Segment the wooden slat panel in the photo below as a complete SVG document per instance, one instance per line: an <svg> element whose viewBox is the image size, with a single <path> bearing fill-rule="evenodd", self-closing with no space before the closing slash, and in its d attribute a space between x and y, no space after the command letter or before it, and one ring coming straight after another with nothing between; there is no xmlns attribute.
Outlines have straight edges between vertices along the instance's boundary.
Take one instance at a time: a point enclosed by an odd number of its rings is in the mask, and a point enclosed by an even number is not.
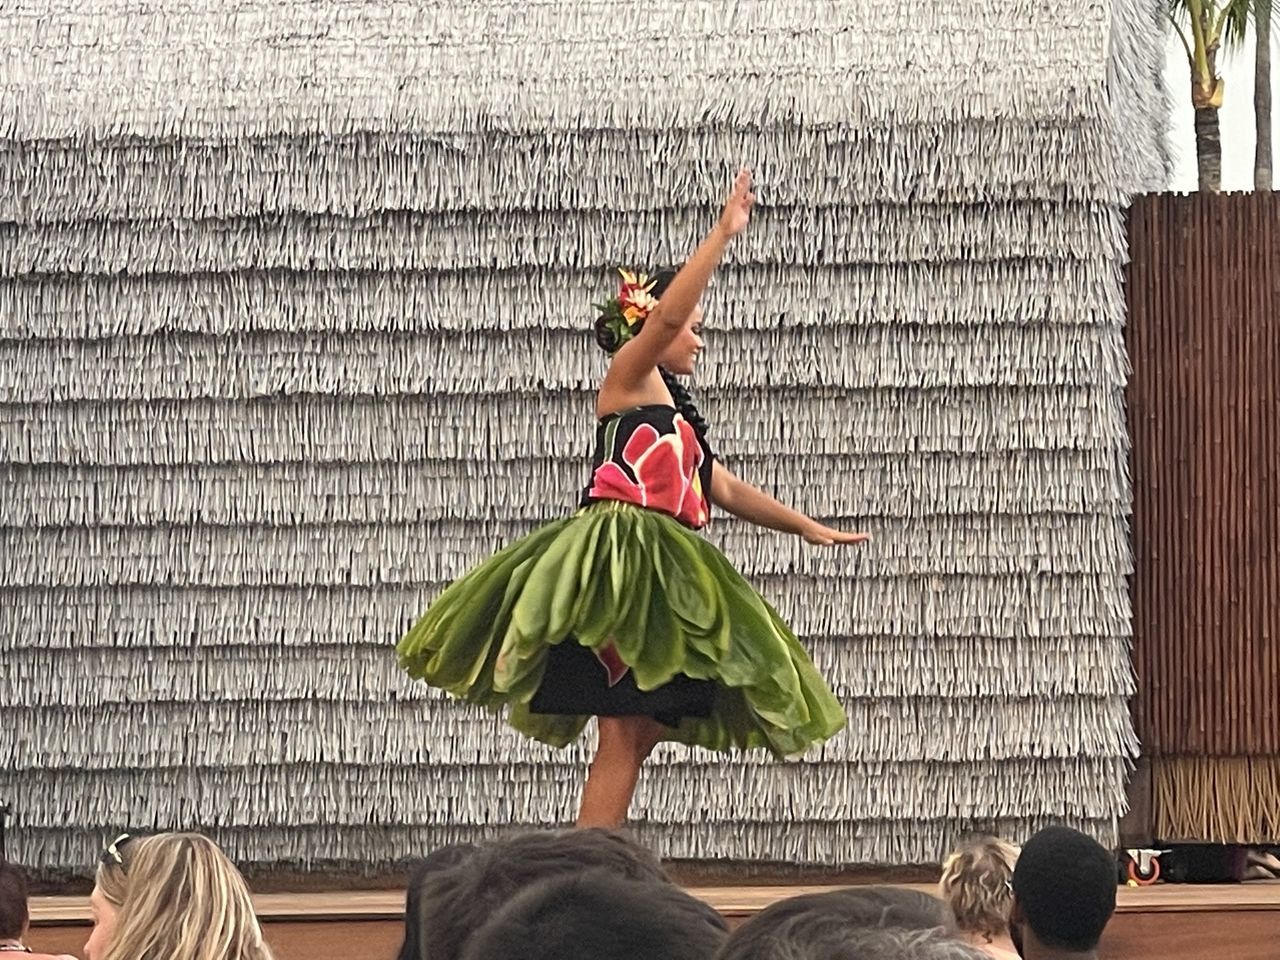
<svg viewBox="0 0 1280 960"><path fill-rule="evenodd" d="M1276 646L1280 641L1280 483L1280 275L1275 262L1280 228L1280 198L1273 194L1211 195L1141 197L1130 212L1129 322L1127 338L1134 371L1127 395L1133 444L1135 574L1133 581L1135 661L1141 689L1135 709L1138 732L1149 755L1259 756L1280 754L1280 672Z"/></svg>

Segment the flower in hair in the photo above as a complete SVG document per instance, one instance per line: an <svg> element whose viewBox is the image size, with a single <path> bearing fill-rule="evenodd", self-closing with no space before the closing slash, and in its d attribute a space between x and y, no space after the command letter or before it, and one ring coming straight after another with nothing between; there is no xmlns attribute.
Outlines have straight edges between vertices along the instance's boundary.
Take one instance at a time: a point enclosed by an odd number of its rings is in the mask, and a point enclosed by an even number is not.
<svg viewBox="0 0 1280 960"><path fill-rule="evenodd" d="M625 270L619 270L623 282L617 298L623 318L630 327L646 318L657 304L657 299L653 297L651 292L657 281L650 281L645 274L637 275Z"/></svg>
<svg viewBox="0 0 1280 960"><path fill-rule="evenodd" d="M644 320L651 314L659 301L651 294L657 280L651 280L645 275L620 268L621 283L618 294L601 304L594 305L599 312L597 323L597 340L607 352L614 352L637 333Z"/></svg>

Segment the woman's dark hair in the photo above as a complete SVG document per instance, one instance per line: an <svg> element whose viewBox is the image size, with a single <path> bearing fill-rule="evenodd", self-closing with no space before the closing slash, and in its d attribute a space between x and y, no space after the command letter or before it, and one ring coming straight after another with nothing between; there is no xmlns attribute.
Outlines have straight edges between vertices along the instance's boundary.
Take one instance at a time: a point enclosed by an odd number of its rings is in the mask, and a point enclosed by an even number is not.
<svg viewBox="0 0 1280 960"><path fill-rule="evenodd" d="M673 374L659 366L659 372L668 390L671 394L675 407L703 438L707 438L708 424L699 411L689 390ZM604 316L599 316L596 321L594 329L596 342L607 353L612 354L622 345L617 342L615 332L606 324ZM667 267L659 270L653 275L653 286L650 294L658 300L669 287L679 271L679 267Z"/></svg>
<svg viewBox="0 0 1280 960"><path fill-rule="evenodd" d="M656 299L660 299L673 281L681 268L680 266L674 266L672 267L665 267L658 270L653 277L654 284L650 294Z"/></svg>

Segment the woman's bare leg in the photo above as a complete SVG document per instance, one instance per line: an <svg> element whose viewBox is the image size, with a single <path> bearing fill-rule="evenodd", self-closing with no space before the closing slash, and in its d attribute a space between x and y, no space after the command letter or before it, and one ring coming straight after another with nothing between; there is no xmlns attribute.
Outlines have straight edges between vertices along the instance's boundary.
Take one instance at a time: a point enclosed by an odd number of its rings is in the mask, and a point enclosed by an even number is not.
<svg viewBox="0 0 1280 960"><path fill-rule="evenodd" d="M577 826L616 828L624 823L643 763L664 735L665 726L648 716L598 717L599 733L598 747L584 786Z"/></svg>

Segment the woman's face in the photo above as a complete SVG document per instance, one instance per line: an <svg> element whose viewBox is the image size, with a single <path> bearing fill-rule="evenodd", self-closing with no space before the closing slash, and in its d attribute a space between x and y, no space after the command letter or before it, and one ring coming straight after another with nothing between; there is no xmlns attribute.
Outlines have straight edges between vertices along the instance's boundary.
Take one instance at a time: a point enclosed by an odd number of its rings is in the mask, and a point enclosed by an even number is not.
<svg viewBox="0 0 1280 960"><path fill-rule="evenodd" d="M117 915L117 908L95 887L90 897L90 907L93 924L92 932L84 948L87 960L100 960L104 957L113 937Z"/></svg>
<svg viewBox="0 0 1280 960"><path fill-rule="evenodd" d="M667 347L659 360L659 365L671 372L680 375L688 375L693 373L698 357L704 345L701 335L702 329L702 312L700 306L695 306L680 333Z"/></svg>

